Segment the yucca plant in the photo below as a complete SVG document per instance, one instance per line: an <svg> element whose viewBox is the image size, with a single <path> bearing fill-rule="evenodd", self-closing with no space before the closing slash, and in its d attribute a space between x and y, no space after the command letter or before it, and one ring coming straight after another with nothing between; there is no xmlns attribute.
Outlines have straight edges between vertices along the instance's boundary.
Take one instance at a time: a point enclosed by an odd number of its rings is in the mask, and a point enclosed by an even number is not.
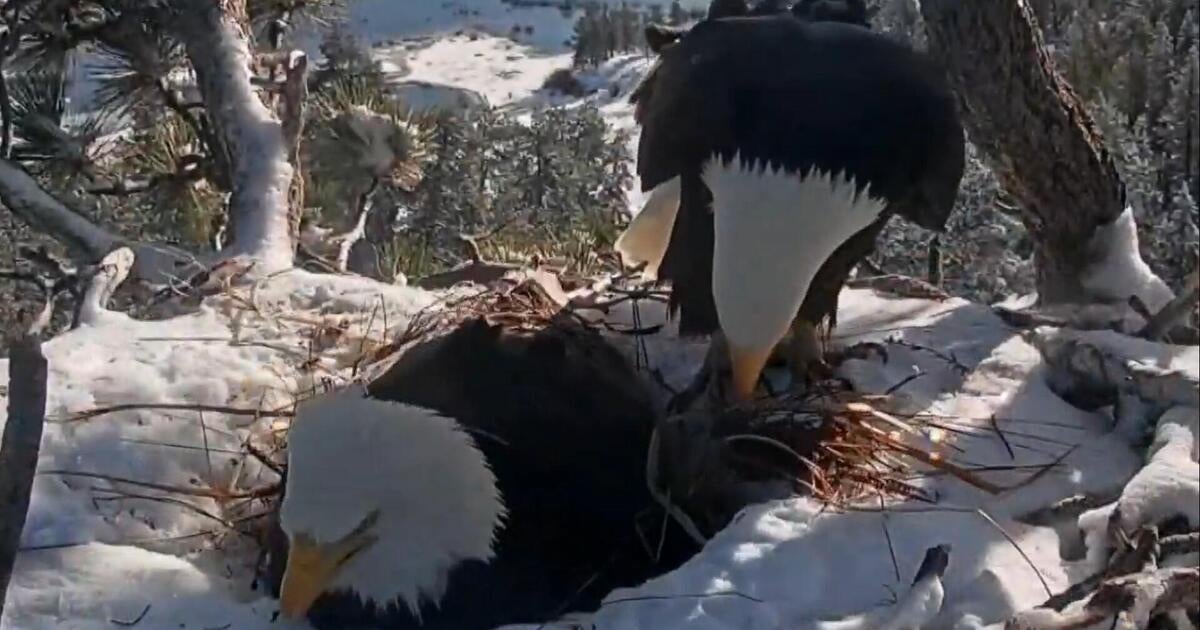
<svg viewBox="0 0 1200 630"><path fill-rule="evenodd" d="M345 16L345 0L247 0L246 7L255 41L270 43L275 29L283 26L289 31L301 30L306 31L315 31L329 28L343 20Z"/></svg>
<svg viewBox="0 0 1200 630"><path fill-rule="evenodd" d="M360 78L348 76L336 79L318 93L314 101L306 151L311 178L321 187L336 181L344 187L345 199L350 200L376 185L391 186L410 192L421 181L424 165L429 156L430 128L423 120L406 112L403 106Z"/></svg>
<svg viewBox="0 0 1200 630"><path fill-rule="evenodd" d="M209 163L192 128L177 116L166 116L159 124L144 129L125 142L123 149L126 176L146 183L145 196L160 228L170 233L177 234L182 241L193 245L210 244L220 215L223 211L223 195L207 180Z"/></svg>
<svg viewBox="0 0 1200 630"><path fill-rule="evenodd" d="M103 138L113 130L104 114L70 115L66 95L66 84L62 71L51 69L31 70L10 77L8 87L13 119L13 158L21 162L32 163L36 172L59 179L94 178L99 172L98 163L113 149L113 144Z"/></svg>
<svg viewBox="0 0 1200 630"><path fill-rule="evenodd" d="M122 116L137 109L164 104L176 109L183 107L170 84L171 75L182 71L185 66L185 57L181 44L166 34L165 30L150 23L140 21L133 24L125 22L106 35L95 47L96 59L84 68L98 84L94 94L96 107L115 116Z"/></svg>

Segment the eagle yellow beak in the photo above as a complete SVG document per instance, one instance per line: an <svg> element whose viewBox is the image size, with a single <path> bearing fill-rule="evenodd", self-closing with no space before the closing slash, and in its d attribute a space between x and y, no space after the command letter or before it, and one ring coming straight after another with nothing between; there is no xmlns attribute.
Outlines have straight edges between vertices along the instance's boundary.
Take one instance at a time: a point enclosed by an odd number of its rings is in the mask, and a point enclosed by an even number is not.
<svg viewBox="0 0 1200 630"><path fill-rule="evenodd" d="M286 618L299 619L304 617L315 601L331 582L342 560L341 554L333 546L317 544L298 538L293 540L290 547L280 595L281 612Z"/></svg>
<svg viewBox="0 0 1200 630"><path fill-rule="evenodd" d="M737 402L744 402L753 399L762 372L774 348L773 346L765 348L739 348L730 344L729 349L732 371L732 401Z"/></svg>

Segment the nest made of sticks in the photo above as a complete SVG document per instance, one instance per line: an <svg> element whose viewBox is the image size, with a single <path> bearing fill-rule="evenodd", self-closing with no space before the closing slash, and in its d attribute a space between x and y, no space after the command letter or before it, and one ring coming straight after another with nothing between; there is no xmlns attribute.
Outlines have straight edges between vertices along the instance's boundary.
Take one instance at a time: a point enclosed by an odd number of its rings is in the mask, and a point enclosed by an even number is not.
<svg viewBox="0 0 1200 630"><path fill-rule="evenodd" d="M647 455L647 484L653 494L696 537L706 538L726 525L737 512L751 503L801 494L836 506L860 504L865 500L912 499L933 502L919 483L924 476L950 475L992 494L1005 490L955 461L958 449L946 438L962 429L957 419L898 411L904 399L855 392L843 381L831 380L809 387L718 410L700 409L660 419ZM612 333L612 327L596 316L597 306L632 299L658 299L657 292L623 283L600 283L605 291L568 301L551 273L512 273L485 286L473 286L418 315L383 351L398 356L414 344L447 334L470 320L482 319L509 331L530 334L553 327L566 333L581 328ZM1054 466L1033 470L1026 484ZM393 362L377 355L371 359L381 365Z"/></svg>

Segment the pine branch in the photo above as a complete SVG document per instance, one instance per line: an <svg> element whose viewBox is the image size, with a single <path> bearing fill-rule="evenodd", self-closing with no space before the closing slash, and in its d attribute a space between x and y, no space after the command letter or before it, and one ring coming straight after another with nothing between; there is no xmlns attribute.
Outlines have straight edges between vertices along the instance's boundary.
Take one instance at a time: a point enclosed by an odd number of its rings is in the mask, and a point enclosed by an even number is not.
<svg viewBox="0 0 1200 630"><path fill-rule="evenodd" d="M96 260L115 247L122 239L116 235L98 226L74 211L48 193L17 164L0 158L0 201L25 223L47 232L73 249L84 254L87 259Z"/></svg>

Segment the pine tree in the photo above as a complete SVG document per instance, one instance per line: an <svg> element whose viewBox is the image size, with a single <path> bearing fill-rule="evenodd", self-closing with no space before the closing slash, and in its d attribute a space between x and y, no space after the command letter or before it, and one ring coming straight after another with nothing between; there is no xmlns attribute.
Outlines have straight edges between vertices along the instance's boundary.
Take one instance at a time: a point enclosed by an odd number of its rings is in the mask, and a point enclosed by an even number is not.
<svg viewBox="0 0 1200 630"><path fill-rule="evenodd" d="M679 0L672 0L668 10L667 23L670 25L676 26L684 24L687 20L687 14L682 7Z"/></svg>

